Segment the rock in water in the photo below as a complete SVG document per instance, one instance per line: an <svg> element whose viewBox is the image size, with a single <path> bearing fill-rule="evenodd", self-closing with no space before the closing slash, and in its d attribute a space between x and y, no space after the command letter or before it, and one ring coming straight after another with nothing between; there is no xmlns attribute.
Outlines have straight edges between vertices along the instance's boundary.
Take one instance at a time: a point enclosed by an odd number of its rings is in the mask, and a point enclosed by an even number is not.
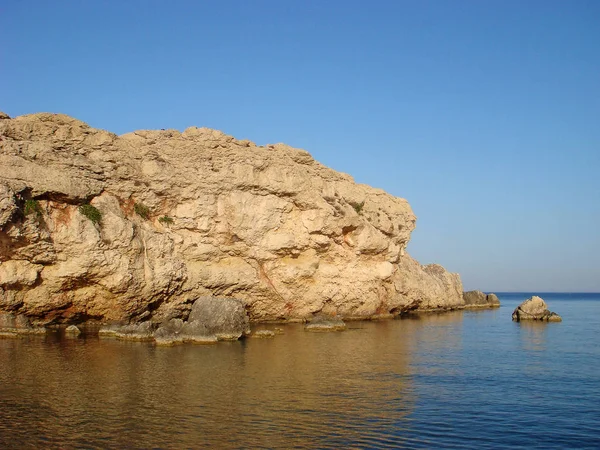
<svg viewBox="0 0 600 450"><path fill-rule="evenodd" d="M261 330L254 331L251 336L251 337L258 338L271 338L275 336L276 335L275 331L264 329L259 329Z"/></svg>
<svg viewBox="0 0 600 450"><path fill-rule="evenodd" d="M15 336L21 334L42 334L46 332L45 328L37 327L32 327L28 318L21 314L5 313L0 311L0 336L8 336L6 337Z"/></svg>
<svg viewBox="0 0 600 450"><path fill-rule="evenodd" d="M0 311L25 315L34 326L73 323L85 316L100 322L130 324L115 335L145 339L155 331L150 328L172 319L186 319L191 307L190 299L208 296L241 297L252 320L304 320L318 313L357 318L394 316L413 309L454 309L464 305L460 278L435 264L422 266L405 252L416 219L407 201L370 186L356 184L350 176L320 165L308 152L280 144L259 146L212 129L191 127L186 130L138 131L118 136L62 114L41 113L11 118L0 115ZM147 321L152 323L137 330L128 326Z"/></svg>
<svg viewBox="0 0 600 450"><path fill-rule="evenodd" d="M149 321L138 322L125 325L113 325L101 328L98 334L102 337L111 337L119 339L135 341L150 341L154 340L154 325Z"/></svg>
<svg viewBox="0 0 600 450"><path fill-rule="evenodd" d="M323 315L320 315L315 317L305 326L305 330L315 332L338 331L342 331L346 329L346 324L340 318L336 317L332 317Z"/></svg>
<svg viewBox="0 0 600 450"><path fill-rule="evenodd" d="M500 302L497 296L493 293L487 294L477 290L472 291L468 291L463 293L463 297L466 309L467 308L492 307L496 307L500 306Z"/></svg>
<svg viewBox="0 0 600 450"><path fill-rule="evenodd" d="M79 336L81 334L81 330L75 325L69 325L65 330L65 336L68 337L74 338Z"/></svg>
<svg viewBox="0 0 600 450"><path fill-rule="evenodd" d="M531 320L536 320L554 322L559 322L563 319L557 314L548 310L547 306L544 300L537 296L533 296L522 303L512 312L512 321Z"/></svg>
<svg viewBox="0 0 600 450"><path fill-rule="evenodd" d="M188 320L188 325L194 324L194 326L204 329L209 336L214 336L219 340L235 340L246 334L250 333L249 320L245 308L244 303L240 300L234 298L212 297L201 297L194 302Z"/></svg>
<svg viewBox="0 0 600 450"><path fill-rule="evenodd" d="M201 297L194 302L187 321L180 319L171 319L161 324L154 334L155 342L160 345L171 345L182 342L205 343L213 343L219 340L236 340L250 332L249 321L243 302L235 298Z"/></svg>
<svg viewBox="0 0 600 450"><path fill-rule="evenodd" d="M159 328L155 331L154 336L156 344L161 345L173 345L177 343L181 343L184 341L182 332L185 322L180 319L170 319L162 324Z"/></svg>
<svg viewBox="0 0 600 450"><path fill-rule="evenodd" d="M488 304L494 307L499 307L500 305L500 301L497 295L493 293L489 293L488 295L487 293L487 300Z"/></svg>

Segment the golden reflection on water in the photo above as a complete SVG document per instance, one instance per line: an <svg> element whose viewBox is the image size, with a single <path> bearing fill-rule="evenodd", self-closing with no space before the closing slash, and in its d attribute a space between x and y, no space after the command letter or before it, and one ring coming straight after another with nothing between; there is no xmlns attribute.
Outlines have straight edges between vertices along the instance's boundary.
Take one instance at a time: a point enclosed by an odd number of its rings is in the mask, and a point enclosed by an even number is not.
<svg viewBox="0 0 600 450"><path fill-rule="evenodd" d="M363 446L394 447L411 425L409 418L416 400L413 384L413 354L425 351L443 353L462 345L460 329L463 315L459 312L414 319L374 322L350 322L347 331L338 333L308 333L299 325L286 325L284 334L271 339L251 339L208 346L187 345L168 348L155 347L150 344L96 339L54 340L50 338L0 340L0 399L0 446L10 443L12 447L41 446L69 448L85 446L92 448L114 447L141 448L152 446L170 448L210 446L227 447L326 447Z"/></svg>

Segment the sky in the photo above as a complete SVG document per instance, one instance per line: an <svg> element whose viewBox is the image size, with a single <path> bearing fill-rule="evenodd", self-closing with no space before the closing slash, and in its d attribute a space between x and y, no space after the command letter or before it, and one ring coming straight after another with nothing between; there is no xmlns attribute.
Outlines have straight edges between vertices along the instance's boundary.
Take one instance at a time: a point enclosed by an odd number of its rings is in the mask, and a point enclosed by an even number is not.
<svg viewBox="0 0 600 450"><path fill-rule="evenodd" d="M145 0L63 1L3 0L0 4L0 110L12 116L44 111L66 113L96 127L122 134L133 130L206 126L262 144L281 142L307 150L321 163L409 201L418 219L408 250L420 263L438 263L461 275L466 290L600 292L600 0L363 0L177 0L165 1Z"/></svg>

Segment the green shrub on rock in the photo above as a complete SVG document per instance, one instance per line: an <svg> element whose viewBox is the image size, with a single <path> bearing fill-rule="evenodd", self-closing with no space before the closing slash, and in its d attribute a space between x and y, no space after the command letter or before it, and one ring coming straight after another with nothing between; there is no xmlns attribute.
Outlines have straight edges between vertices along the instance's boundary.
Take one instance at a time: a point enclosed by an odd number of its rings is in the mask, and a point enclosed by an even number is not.
<svg viewBox="0 0 600 450"><path fill-rule="evenodd" d="M42 209L38 201L33 199L30 199L25 201L24 210L24 214L27 216L33 214L35 214L38 218L42 216Z"/></svg>
<svg viewBox="0 0 600 450"><path fill-rule="evenodd" d="M174 223L174 220L170 217L165 215L161 217L157 220L161 223L165 225L170 225Z"/></svg>
<svg viewBox="0 0 600 450"><path fill-rule="evenodd" d="M134 209L135 213L139 215L141 217L146 220L148 220L150 216L150 209L145 205L141 203L135 203L134 205Z"/></svg>
<svg viewBox="0 0 600 450"><path fill-rule="evenodd" d="M99 223L101 219L102 215L100 211L96 208L90 204L84 204L79 207L79 209L80 213L86 217L95 224Z"/></svg>
<svg viewBox="0 0 600 450"><path fill-rule="evenodd" d="M355 204L353 204L353 207L357 214L361 214L362 210L364 206L364 200L363 202Z"/></svg>

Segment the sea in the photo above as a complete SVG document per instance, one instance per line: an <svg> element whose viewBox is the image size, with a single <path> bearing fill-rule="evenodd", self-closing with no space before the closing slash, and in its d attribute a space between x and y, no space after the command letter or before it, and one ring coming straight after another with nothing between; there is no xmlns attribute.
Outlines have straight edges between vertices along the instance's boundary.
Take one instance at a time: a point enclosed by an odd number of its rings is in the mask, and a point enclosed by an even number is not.
<svg viewBox="0 0 600 450"><path fill-rule="evenodd" d="M304 448L323 449L417 448L422 449L600 449L600 293L537 293L499 293L501 308L422 315L396 320L350 322L344 332L316 333L305 332L301 324L278 325L284 332L270 339L251 339L207 345L157 347L149 343L118 341L89 335L74 339L51 335L0 340L0 449L197 449ZM560 323L517 323L510 321L513 308L532 294L540 295L564 320Z"/></svg>

